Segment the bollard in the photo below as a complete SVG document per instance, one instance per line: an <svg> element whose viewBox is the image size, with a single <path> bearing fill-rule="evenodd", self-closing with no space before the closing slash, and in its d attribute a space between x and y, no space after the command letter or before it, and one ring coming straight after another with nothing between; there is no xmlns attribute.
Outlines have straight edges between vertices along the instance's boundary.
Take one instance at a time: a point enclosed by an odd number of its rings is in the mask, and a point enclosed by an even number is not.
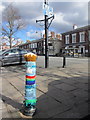
<svg viewBox="0 0 90 120"><path fill-rule="evenodd" d="M64 55L63 58L63 69L66 64L66 60Z"/></svg>
<svg viewBox="0 0 90 120"><path fill-rule="evenodd" d="M36 79L35 81L36 77L36 61L37 55L33 53L27 53L29 54L25 54L24 57L26 61L26 76L25 91L24 106L23 114L27 116L33 116L36 110Z"/></svg>

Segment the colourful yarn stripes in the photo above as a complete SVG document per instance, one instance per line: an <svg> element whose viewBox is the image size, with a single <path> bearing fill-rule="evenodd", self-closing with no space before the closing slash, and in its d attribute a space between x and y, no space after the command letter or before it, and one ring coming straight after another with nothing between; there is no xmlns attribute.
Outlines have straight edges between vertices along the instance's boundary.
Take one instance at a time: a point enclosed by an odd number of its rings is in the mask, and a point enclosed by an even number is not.
<svg viewBox="0 0 90 120"><path fill-rule="evenodd" d="M36 79L35 81L36 77L36 62L32 61L27 61L26 64L26 69L27 67L26 74L26 79L25 92L25 101L24 101L26 106L30 105L33 106L31 105L36 105L36 100L37 102L36 97Z"/></svg>
<svg viewBox="0 0 90 120"><path fill-rule="evenodd" d="M26 85L31 85L35 84L35 81L26 81Z"/></svg>
<svg viewBox="0 0 90 120"><path fill-rule="evenodd" d="M29 103L31 105L36 105L36 101L38 101L36 99L32 99L30 100L25 100L25 103L27 107Z"/></svg>
<svg viewBox="0 0 90 120"><path fill-rule="evenodd" d="M27 76L26 74L26 78L33 79L37 78L35 77L37 76Z"/></svg>
<svg viewBox="0 0 90 120"><path fill-rule="evenodd" d="M36 84L32 85L25 85L25 89L35 88L36 86Z"/></svg>
<svg viewBox="0 0 90 120"><path fill-rule="evenodd" d="M35 84L35 80L36 76L26 76L26 85L31 85Z"/></svg>
<svg viewBox="0 0 90 120"><path fill-rule="evenodd" d="M26 78L26 81L35 81L35 79L30 79Z"/></svg>

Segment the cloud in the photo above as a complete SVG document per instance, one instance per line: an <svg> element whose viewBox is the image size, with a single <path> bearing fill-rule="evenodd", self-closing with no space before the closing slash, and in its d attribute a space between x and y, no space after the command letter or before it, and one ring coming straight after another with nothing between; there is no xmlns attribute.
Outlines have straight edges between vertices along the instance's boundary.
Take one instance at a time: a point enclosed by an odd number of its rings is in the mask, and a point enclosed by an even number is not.
<svg viewBox="0 0 90 120"><path fill-rule="evenodd" d="M67 25L71 24L65 20L64 19L65 14L64 14L60 12L60 13L55 14L55 18L54 22L60 24Z"/></svg>
<svg viewBox="0 0 90 120"><path fill-rule="evenodd" d="M49 29L49 30L53 30L57 32L58 33L60 33L74 29L73 28L73 24L77 24L78 27L84 26L88 24L88 0L84 0L80 2L80 0L79 1L75 0L75 2L69 2L71 0L68 0L68 2L65 1L64 2L60 2L60 0L58 3L58 0L51 2L53 0L48 0L50 1L49 4L53 9L55 17ZM39 20L44 19L43 9L42 8L43 2L44 0L41 2L31 2L31 0L27 1L29 0L23 1L24 0L19 0L19 2L17 2L17 1L13 3L15 7L16 6L19 10L20 14L23 18L24 20L28 22L28 26L32 26L36 28L36 30L39 29L39 31L43 29L45 28L43 27L38 25L41 23L37 23L36 24L36 20ZM40 36L39 34L40 32L36 34L35 31L35 29L33 29L33 33L30 31L26 31L30 33L27 33L27 35L28 35L32 38L39 38ZM10 3L6 3L6 2L2 4L4 7L8 5ZM44 25L43 24L43 23L40 24Z"/></svg>
<svg viewBox="0 0 90 120"><path fill-rule="evenodd" d="M30 31L26 32L27 37L31 39L29 40L34 39L38 39L42 38L42 34L43 36L42 31L36 31L32 29Z"/></svg>
<svg viewBox="0 0 90 120"><path fill-rule="evenodd" d="M18 0L20 1L16 0L2 0L5 2L33 2L33 0ZM68 2L89 2L89 0L68 0ZM49 0L49 2L67 2L67 0ZM34 0L34 2L42 2L42 0Z"/></svg>
<svg viewBox="0 0 90 120"><path fill-rule="evenodd" d="M1 3L0 6L0 12L1 12L5 9L5 5L4 7Z"/></svg>

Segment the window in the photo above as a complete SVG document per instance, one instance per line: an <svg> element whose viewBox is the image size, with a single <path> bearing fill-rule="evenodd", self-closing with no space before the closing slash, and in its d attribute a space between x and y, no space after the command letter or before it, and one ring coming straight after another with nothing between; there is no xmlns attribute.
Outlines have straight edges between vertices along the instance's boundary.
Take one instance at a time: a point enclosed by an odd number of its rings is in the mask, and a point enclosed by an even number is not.
<svg viewBox="0 0 90 120"><path fill-rule="evenodd" d="M29 48L31 48L31 44L29 44Z"/></svg>
<svg viewBox="0 0 90 120"><path fill-rule="evenodd" d="M32 48L34 48L34 42L32 45Z"/></svg>
<svg viewBox="0 0 90 120"><path fill-rule="evenodd" d="M12 50L10 50L6 52L2 55L6 56L10 55L11 51Z"/></svg>
<svg viewBox="0 0 90 120"><path fill-rule="evenodd" d="M31 48L33 48L33 44L31 44Z"/></svg>
<svg viewBox="0 0 90 120"><path fill-rule="evenodd" d="M68 44L69 44L69 35L66 35L65 38L65 43Z"/></svg>
<svg viewBox="0 0 90 120"><path fill-rule="evenodd" d="M5 56L14 54L18 54L18 50L16 49L11 49L13 50L9 50L3 54Z"/></svg>
<svg viewBox="0 0 90 120"><path fill-rule="evenodd" d="M37 48L37 43L35 43L34 46L34 48Z"/></svg>
<svg viewBox="0 0 90 120"><path fill-rule="evenodd" d="M80 42L85 42L85 36L84 32L80 32Z"/></svg>
<svg viewBox="0 0 90 120"><path fill-rule="evenodd" d="M52 46L52 43L48 43L48 46Z"/></svg>
<svg viewBox="0 0 90 120"><path fill-rule="evenodd" d="M17 50L19 51L19 54L26 54L28 52L25 50L21 49Z"/></svg>
<svg viewBox="0 0 90 120"><path fill-rule="evenodd" d="M76 34L72 34L72 43L76 43Z"/></svg>
<svg viewBox="0 0 90 120"><path fill-rule="evenodd" d="M90 30L88 31L89 33L89 42L90 40Z"/></svg>
<svg viewBox="0 0 90 120"><path fill-rule="evenodd" d="M45 42L44 40L44 44L45 46Z"/></svg>

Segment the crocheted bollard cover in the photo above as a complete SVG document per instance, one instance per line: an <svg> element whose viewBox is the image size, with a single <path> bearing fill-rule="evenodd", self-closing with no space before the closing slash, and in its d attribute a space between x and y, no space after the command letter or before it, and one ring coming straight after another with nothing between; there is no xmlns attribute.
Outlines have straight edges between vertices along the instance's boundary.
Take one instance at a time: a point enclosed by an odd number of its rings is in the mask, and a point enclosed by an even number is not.
<svg viewBox="0 0 90 120"><path fill-rule="evenodd" d="M35 108L36 104L36 61L37 55L33 53L27 53L29 54L25 54L24 57L26 61L26 77L25 92L25 98L24 105L27 107L32 108L34 106Z"/></svg>

